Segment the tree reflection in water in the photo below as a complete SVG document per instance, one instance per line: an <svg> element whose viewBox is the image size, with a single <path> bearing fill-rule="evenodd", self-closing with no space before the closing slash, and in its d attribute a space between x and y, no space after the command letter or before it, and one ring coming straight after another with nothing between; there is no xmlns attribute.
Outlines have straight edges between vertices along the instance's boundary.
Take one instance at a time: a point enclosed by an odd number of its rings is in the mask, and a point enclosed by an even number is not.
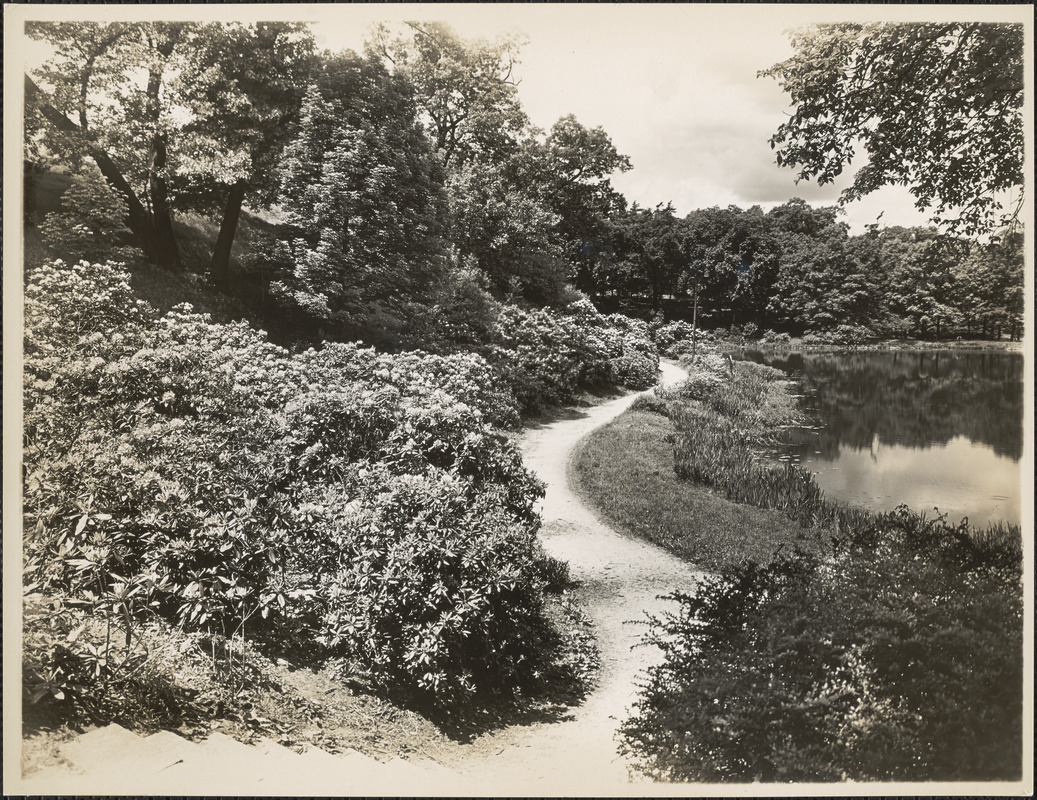
<svg viewBox="0 0 1037 800"><path fill-rule="evenodd" d="M1021 354L942 351L911 352L803 353L776 353L747 350L740 357L783 369L801 383L804 409L811 415L811 426L788 431L784 456L819 474L817 480L828 495L879 510L906 502L918 511L931 512L935 505L953 522L966 515L976 524L999 520L1019 522L1019 469L1023 440L1023 358Z"/></svg>

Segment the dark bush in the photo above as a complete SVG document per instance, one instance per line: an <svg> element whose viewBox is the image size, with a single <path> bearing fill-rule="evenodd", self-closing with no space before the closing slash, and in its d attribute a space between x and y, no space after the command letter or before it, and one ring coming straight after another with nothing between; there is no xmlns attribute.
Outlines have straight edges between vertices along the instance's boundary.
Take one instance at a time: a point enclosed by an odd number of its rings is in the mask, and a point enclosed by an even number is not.
<svg viewBox="0 0 1037 800"><path fill-rule="evenodd" d="M675 427L674 454L677 475L716 487L734 501L779 509L818 535L810 541L811 552L781 552L769 566L745 564L703 581L694 592L674 595L680 610L654 621L649 640L664 651L663 664L653 668L632 716L622 727L624 746L645 774L668 781L1018 780L1022 761L1022 641L1021 540L1017 529L978 531L913 514L905 506L884 515L827 502L810 475L797 467L770 467L753 453L767 443L768 421L782 416L784 407L771 393L782 384L774 374L743 363L726 367L707 358L704 372L666 396Z"/></svg>

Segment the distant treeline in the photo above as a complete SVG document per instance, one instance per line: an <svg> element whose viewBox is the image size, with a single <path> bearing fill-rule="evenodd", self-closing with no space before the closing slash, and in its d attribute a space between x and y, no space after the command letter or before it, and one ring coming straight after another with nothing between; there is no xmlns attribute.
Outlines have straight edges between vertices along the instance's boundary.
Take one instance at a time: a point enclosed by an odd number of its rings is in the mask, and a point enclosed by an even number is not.
<svg viewBox="0 0 1037 800"><path fill-rule="evenodd" d="M935 228L872 227L863 235L851 236L836 207L814 208L795 198L765 213L758 205L746 210L734 206L696 210L679 219L669 204L652 210L635 207L613 214L611 247L587 270L581 288L612 300L617 305L689 320L697 313L698 325L708 328L750 327L754 334L768 329L797 335L835 331L843 326L854 328L857 336L936 338L1019 338L1022 332L1024 265L1022 233L1008 233L984 244L939 235Z"/></svg>

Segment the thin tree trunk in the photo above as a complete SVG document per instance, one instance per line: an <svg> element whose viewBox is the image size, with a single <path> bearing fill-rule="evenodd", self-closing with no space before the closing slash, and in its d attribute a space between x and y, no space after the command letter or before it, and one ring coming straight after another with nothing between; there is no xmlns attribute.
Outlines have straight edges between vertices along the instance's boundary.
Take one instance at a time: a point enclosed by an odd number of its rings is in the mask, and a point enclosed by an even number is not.
<svg viewBox="0 0 1037 800"><path fill-rule="evenodd" d="M167 159L167 142L165 134L158 128L160 116L160 96L163 74L163 62L172 54L175 39L167 35L158 34L154 40L149 36L149 43L163 60L154 63L149 71L147 91L147 120L156 127L152 139L152 157L149 172L149 185L155 230L159 249L158 255L161 265L175 271L181 271L182 265L172 225L167 183L164 175Z"/></svg>
<svg viewBox="0 0 1037 800"><path fill-rule="evenodd" d="M697 341L698 337L697 330L697 314L699 294L697 280L696 280L694 292L694 298L692 332L692 364L696 364L697 354Z"/></svg>
<svg viewBox="0 0 1037 800"><path fill-rule="evenodd" d="M166 164L167 155L165 137L161 134L155 136L153 140L154 156L151 167L149 180L156 238L159 250L158 257L161 265L174 271L182 271L182 264L173 228L166 181L162 174Z"/></svg>
<svg viewBox="0 0 1037 800"><path fill-rule="evenodd" d="M245 182L241 181L235 184L230 190L219 233L214 249L211 262L211 275L216 286L223 291L228 291L231 285L230 264L230 259L232 247L235 237L243 201L247 188Z"/></svg>

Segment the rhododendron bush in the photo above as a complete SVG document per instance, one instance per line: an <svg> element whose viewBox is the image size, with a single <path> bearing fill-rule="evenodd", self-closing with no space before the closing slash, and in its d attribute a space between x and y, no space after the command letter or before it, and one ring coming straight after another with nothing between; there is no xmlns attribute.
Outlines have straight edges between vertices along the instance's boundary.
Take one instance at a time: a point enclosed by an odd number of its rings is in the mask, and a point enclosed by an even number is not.
<svg viewBox="0 0 1037 800"><path fill-rule="evenodd" d="M291 354L243 323L220 325L182 305L161 317L130 293L127 275L118 264L64 264L57 260L27 274L25 310L25 581L34 590L70 596L85 604L118 601L124 613L157 612L190 626L232 634L246 626L256 632L304 637L326 653L348 656L372 671L372 677L446 704L480 691L514 692L535 675L543 629L542 555L533 504L543 491L508 438L490 423L515 424L515 401L480 356L385 355L350 344Z"/></svg>
<svg viewBox="0 0 1037 800"><path fill-rule="evenodd" d="M523 411L528 413L572 401L580 390L617 386L644 390L655 383L658 369L658 354L649 336L647 325L617 314L606 316L600 314L588 300L579 300L557 313L546 309L523 310L513 306L502 306L496 324L498 338L489 355L490 360L498 366L510 385Z"/></svg>
<svg viewBox="0 0 1037 800"><path fill-rule="evenodd" d="M540 522L533 505L543 491L502 429L518 426L521 412L570 401L581 389L615 385L643 388L654 381L658 360L644 325L617 316L603 317L586 301L556 312L500 306L497 342L481 354L382 353L355 343L327 343L321 348L291 353L245 323L217 323L183 304L162 315L134 296L122 265L57 261L29 271L26 282L24 411L26 582L31 589L133 614L157 613L186 625L232 635L244 630L311 643L316 654L344 656L370 671L373 681L448 705L477 693L507 694L523 689L540 671L547 633L542 594L550 565L536 537Z"/></svg>

